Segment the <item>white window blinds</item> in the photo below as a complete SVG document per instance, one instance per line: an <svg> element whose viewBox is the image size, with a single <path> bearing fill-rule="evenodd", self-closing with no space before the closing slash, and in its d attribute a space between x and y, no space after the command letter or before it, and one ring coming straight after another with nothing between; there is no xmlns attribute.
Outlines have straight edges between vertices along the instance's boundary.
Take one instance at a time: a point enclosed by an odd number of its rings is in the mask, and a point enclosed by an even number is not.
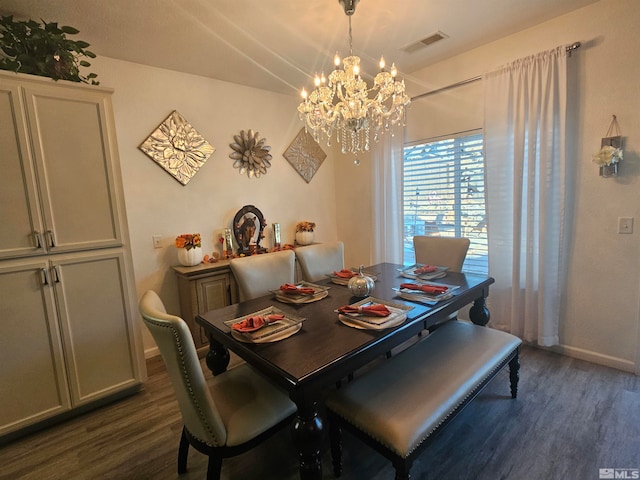
<svg viewBox="0 0 640 480"><path fill-rule="evenodd" d="M487 234L485 214L483 140L481 133L404 146L404 192L403 197L404 219L404 264L416 263L413 248L413 235L433 235L470 238L471 244L463 269L464 272L487 274L488 269L487 246Z"/></svg>

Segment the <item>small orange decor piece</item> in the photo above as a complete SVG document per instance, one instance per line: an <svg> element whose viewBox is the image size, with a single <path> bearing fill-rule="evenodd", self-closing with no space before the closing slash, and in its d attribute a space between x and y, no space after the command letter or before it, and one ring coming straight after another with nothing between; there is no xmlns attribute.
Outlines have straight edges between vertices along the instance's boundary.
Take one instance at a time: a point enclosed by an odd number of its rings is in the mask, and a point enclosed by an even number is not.
<svg viewBox="0 0 640 480"><path fill-rule="evenodd" d="M296 226L296 232L313 232L315 228L316 224L314 222L304 221L300 221Z"/></svg>
<svg viewBox="0 0 640 480"><path fill-rule="evenodd" d="M176 237L175 244L177 248L184 248L188 250L197 247L201 247L201 236L198 232L194 234L183 234Z"/></svg>

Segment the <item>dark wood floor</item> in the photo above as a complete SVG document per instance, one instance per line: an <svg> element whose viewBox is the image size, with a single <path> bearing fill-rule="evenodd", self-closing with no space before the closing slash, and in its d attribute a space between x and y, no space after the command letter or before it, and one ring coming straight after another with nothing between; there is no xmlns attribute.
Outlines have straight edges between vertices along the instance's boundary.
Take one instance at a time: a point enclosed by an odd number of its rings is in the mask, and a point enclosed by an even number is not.
<svg viewBox="0 0 640 480"><path fill-rule="evenodd" d="M521 356L522 363L519 396L517 400L510 400L507 372L502 372L436 440L414 465L411 479L418 480L508 480L536 479L545 480L599 479L599 468L640 468L640 377L525 346ZM149 379L141 393L16 441L0 448L0 479L137 479L204 479L207 459L192 449L187 474L179 477L176 472L177 449L181 426L179 411L163 366L151 361ZM223 479L289 480L298 478L296 460L289 433L287 429L252 451L223 463ZM393 469L383 457L346 435L343 480L374 480L393 479ZM323 456L324 479L333 478L328 453Z"/></svg>

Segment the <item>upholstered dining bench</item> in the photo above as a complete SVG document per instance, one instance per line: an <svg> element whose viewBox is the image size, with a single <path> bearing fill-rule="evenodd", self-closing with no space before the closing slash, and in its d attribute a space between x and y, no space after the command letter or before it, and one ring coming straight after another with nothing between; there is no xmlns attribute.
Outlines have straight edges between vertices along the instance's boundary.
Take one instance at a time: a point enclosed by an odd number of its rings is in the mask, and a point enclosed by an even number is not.
<svg viewBox="0 0 640 480"><path fill-rule="evenodd" d="M342 451L341 436L343 427L390 459L396 470L395 480L409 480L412 463L429 444L432 438L450 422L487 384L504 367L509 364L511 397L516 399L519 374L519 355L520 339L508 333L451 319L423 340L377 366L331 394L326 400L327 414L330 425L331 448L335 477L342 474L341 455Z"/></svg>

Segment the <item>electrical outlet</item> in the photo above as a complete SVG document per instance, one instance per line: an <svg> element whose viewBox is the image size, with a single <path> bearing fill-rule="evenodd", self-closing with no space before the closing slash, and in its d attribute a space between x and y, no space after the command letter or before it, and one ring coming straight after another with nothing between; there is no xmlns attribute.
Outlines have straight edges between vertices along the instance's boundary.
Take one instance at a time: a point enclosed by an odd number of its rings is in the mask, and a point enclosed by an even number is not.
<svg viewBox="0 0 640 480"><path fill-rule="evenodd" d="M632 234L633 232L633 221L634 221L633 217L619 217L618 220L618 234Z"/></svg>
<svg viewBox="0 0 640 480"><path fill-rule="evenodd" d="M160 235L155 235L153 236L152 237L153 247L156 248L161 248L162 246L161 242L162 238Z"/></svg>

